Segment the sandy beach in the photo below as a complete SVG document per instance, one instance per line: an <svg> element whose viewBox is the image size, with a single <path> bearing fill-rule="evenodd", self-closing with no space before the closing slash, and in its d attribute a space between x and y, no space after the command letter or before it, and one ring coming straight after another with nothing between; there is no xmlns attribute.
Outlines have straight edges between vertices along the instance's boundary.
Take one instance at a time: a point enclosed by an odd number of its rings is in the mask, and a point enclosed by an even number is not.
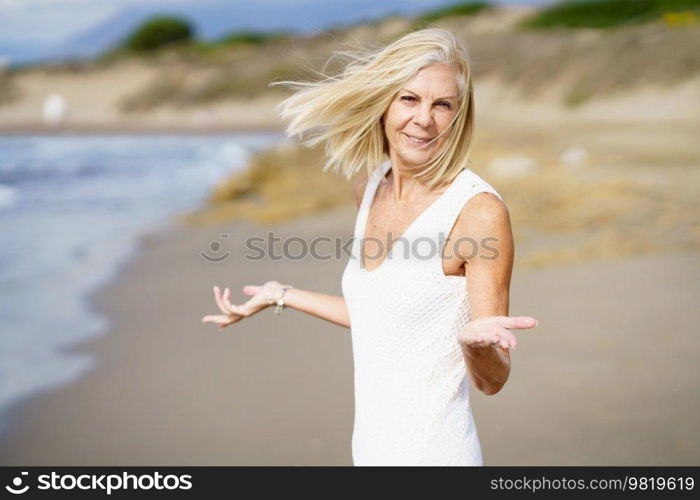
<svg viewBox="0 0 700 500"><path fill-rule="evenodd" d="M6 308L24 331L6 320L8 373L4 396L24 395L69 371L52 349L63 339L83 338L63 352L92 356L94 367L71 383L23 398L0 420L0 465L45 466L350 465L354 404L351 331L290 309L278 317L269 309L224 330L201 322L202 316L217 313L212 286L232 287L234 303L246 300L241 287L273 280L339 296L347 255L332 259L247 260L245 242L250 236L351 238L356 212L348 183L321 171L321 155L286 140L250 158L238 132L283 132L285 125L277 107L287 93L269 88L274 79L309 79L335 50L396 37L411 26L412 19L389 17L377 24L362 24L307 37L280 38L249 47L230 47L207 56L165 49L152 58L124 57L109 61L0 70L0 136L9 136L0 166L0 205L8 209L9 265ZM699 23L681 26L662 20L608 30L522 30L516 26L529 8L491 9L477 16L448 17L436 23L467 39L474 71L475 132L469 167L501 192L510 212L516 251L508 314L536 316L540 327L520 333L508 384L493 397L472 390L472 405L486 465L700 465L700 393L698 387L700 264L700 121ZM49 302L48 313L34 311L34 276L48 299L79 296L67 286L109 266L111 252L131 240L126 228L155 214L172 215L174 223L142 237L134 256L120 265L115 278L90 295L90 307L110 323L106 331L89 339L70 335L86 324L79 300ZM194 192L210 180L198 211L174 214ZM220 243L219 263L202 258ZM164 135L163 142L133 140L141 135ZM198 136L188 147L179 147L187 135ZM72 320L46 329L53 318Z"/></svg>
<svg viewBox="0 0 700 500"><path fill-rule="evenodd" d="M76 383L24 401L12 412L0 445L1 465L351 465L350 445L353 417L352 357L350 331L290 309L277 318L270 309L225 330L199 323L202 315L215 312L212 285L239 287L275 279L303 288L338 294L345 260L247 261L241 258L244 238L271 230L278 236L350 236L355 215L353 206L269 228L238 222L205 227L177 227L150 235L141 242L139 255L121 268L118 279L93 295L93 306L110 319L111 329L100 337L72 348L95 355L98 366ZM700 313L695 304L700 280L700 253L679 251L621 259L601 260L537 269L519 269L517 258L511 291L510 315L531 314L540 320L538 329L521 333L509 382L495 397L472 392L472 401L486 465L700 465L698 369L695 361L700 353L697 329ZM223 248L232 255L221 263L206 262L199 254L223 234L231 235Z"/></svg>

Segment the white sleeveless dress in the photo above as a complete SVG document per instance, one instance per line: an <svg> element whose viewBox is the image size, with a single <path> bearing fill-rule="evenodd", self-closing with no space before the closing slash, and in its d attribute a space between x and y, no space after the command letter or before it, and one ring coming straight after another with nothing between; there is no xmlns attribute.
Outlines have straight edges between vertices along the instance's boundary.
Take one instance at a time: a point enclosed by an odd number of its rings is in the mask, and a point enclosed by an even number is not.
<svg viewBox="0 0 700 500"><path fill-rule="evenodd" d="M377 269L368 271L362 267L360 253L369 211L379 183L392 166L388 159L369 177L356 220L352 254L342 276L342 290L349 311L354 365L355 415L352 443L352 456L354 465L483 465L481 448L470 406L470 383L456 335L471 319L465 277L446 276L442 269L442 251L446 240L464 205L477 193L490 192L502 199L493 187L469 169L462 170L445 192L436 200L407 228L402 237L412 248L398 240L392 244L390 253Z"/></svg>

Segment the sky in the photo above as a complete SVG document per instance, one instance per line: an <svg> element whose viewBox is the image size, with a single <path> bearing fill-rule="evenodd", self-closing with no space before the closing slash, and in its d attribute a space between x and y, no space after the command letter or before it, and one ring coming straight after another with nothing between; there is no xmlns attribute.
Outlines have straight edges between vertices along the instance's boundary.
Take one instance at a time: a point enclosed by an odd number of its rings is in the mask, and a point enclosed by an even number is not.
<svg viewBox="0 0 700 500"><path fill-rule="evenodd" d="M202 13L201 19L194 19L204 36L213 35L225 28L226 14L233 11L239 22L245 17L251 28L266 29L285 28L296 30L314 28L311 13L317 16L318 24L340 23L353 17L370 17L390 11L417 12L456 2L449 0L375 0L371 2L351 2L347 0L233 0L0 0L0 56L8 56L12 59L30 59L57 52L57 48L64 47L64 52L72 50L70 44L71 40L120 18L122 23L127 23L149 9L188 13ZM547 0L501 0L495 3L524 4L543 3ZM87 38L83 43L100 43ZM242 26L231 25L231 31Z"/></svg>

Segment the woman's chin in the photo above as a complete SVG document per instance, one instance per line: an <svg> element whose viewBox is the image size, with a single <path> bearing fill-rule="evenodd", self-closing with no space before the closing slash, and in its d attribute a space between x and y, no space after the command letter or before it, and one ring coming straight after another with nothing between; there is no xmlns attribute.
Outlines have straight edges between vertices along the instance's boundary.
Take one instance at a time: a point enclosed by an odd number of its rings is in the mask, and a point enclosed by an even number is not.
<svg viewBox="0 0 700 500"><path fill-rule="evenodd" d="M409 150L402 150L399 155L405 163L410 164L421 164L426 162L430 160L432 156L432 152L428 151L423 151L416 149L411 149Z"/></svg>

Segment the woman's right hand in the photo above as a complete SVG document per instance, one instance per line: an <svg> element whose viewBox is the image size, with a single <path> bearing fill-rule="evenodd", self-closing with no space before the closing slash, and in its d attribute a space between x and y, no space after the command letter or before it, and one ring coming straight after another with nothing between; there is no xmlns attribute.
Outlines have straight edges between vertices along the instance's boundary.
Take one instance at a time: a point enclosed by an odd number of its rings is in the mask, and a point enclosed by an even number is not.
<svg viewBox="0 0 700 500"><path fill-rule="evenodd" d="M214 294L215 300L222 314L208 315L202 318L202 323L213 323L218 325L223 328L239 321L243 318L248 317L269 306L268 297L277 298L280 293L282 285L278 282L274 281L270 281L261 286L251 285L247 285L243 287L243 293L252 298L240 305L235 305L230 302L230 289L226 287L222 293L218 286L214 286Z"/></svg>

